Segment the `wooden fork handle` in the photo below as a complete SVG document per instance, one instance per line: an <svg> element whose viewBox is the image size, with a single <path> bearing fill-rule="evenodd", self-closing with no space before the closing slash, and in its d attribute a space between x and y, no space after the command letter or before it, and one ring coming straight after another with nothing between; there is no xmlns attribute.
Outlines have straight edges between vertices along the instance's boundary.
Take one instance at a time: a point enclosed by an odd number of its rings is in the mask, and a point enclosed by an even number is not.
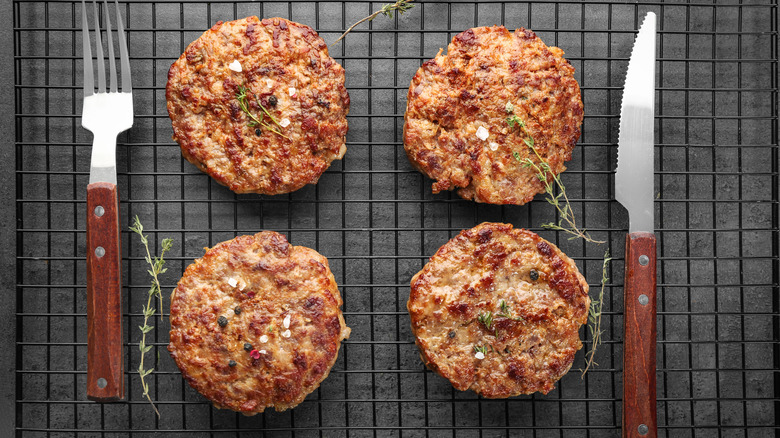
<svg viewBox="0 0 780 438"><path fill-rule="evenodd" d="M655 438L657 434L656 401L656 239L654 234L645 232L633 232L626 237L624 297L625 308L624 323L623 397L623 437Z"/></svg>
<svg viewBox="0 0 780 438"><path fill-rule="evenodd" d="M124 381L121 294L121 248L120 244L118 195L116 185L108 182L98 182L87 185L87 313L88 318L87 399L102 402L118 401L124 399Z"/></svg>

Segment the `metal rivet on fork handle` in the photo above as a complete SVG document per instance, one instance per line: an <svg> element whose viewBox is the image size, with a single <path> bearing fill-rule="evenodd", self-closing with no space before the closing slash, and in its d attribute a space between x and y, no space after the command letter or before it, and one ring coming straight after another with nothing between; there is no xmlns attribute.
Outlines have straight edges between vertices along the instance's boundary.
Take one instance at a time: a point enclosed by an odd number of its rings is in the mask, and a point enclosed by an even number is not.
<svg viewBox="0 0 780 438"><path fill-rule="evenodd" d="M99 246L95 249L95 255L100 258L104 256L106 251L105 250L103 247Z"/></svg>
<svg viewBox="0 0 780 438"><path fill-rule="evenodd" d="M648 426L644 424L640 424L637 429L638 433L641 435L647 435L647 434L649 431Z"/></svg>
<svg viewBox="0 0 780 438"><path fill-rule="evenodd" d="M648 265L649 261L649 257L646 255L640 255L639 260L640 265L644 266Z"/></svg>
<svg viewBox="0 0 780 438"><path fill-rule="evenodd" d="M643 294L641 294L638 298L639 303L642 305L646 305L649 303L649 299L647 295Z"/></svg>
<svg viewBox="0 0 780 438"><path fill-rule="evenodd" d="M104 215L105 211L103 207L99 205L100 206L95 207L94 212L95 216L100 217L101 217Z"/></svg>
<svg viewBox="0 0 780 438"><path fill-rule="evenodd" d="M97 380L97 384L100 389L105 388L107 385L107 380L104 378L100 378Z"/></svg>

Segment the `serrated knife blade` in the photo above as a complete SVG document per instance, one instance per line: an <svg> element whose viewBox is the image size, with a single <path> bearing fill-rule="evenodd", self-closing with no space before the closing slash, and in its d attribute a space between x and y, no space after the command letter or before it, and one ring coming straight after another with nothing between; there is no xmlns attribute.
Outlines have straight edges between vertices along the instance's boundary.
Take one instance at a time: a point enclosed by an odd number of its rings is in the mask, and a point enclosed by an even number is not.
<svg viewBox="0 0 780 438"><path fill-rule="evenodd" d="M648 11L636 38L628 66L621 109L618 148L618 165L615 178L616 199L629 211L629 233L626 238L624 290L623 407L623 437L653 438L657 436L656 385L656 242L654 232L654 124L656 15Z"/></svg>
<svg viewBox="0 0 780 438"><path fill-rule="evenodd" d="M618 161L615 179L615 186L616 199L629 211L629 232L639 231L654 232L653 203L654 179L653 173L654 155L654 113L655 79L656 15L650 11L641 26L633 48L627 71L621 108L618 144Z"/></svg>

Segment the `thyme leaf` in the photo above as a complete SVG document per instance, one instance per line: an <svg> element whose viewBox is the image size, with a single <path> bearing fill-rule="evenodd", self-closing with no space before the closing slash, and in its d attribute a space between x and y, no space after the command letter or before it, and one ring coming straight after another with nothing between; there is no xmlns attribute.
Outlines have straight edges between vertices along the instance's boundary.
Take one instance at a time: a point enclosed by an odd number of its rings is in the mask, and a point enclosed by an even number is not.
<svg viewBox="0 0 780 438"><path fill-rule="evenodd" d="M601 345L602 337L601 320L604 297L605 284L609 281L608 270L609 263L612 259L609 253L609 249L605 253L602 268L602 276L600 290L598 300L593 300L589 309L588 318L588 325L592 340L591 349L586 355L586 367L582 372L581 377L583 378L589 368L593 365L598 365L595 361L595 353L598 346Z"/></svg>
<svg viewBox="0 0 780 438"><path fill-rule="evenodd" d="M492 314L489 310L488 312L480 313L477 318L478 321L482 324L489 330L491 330L493 323L493 316Z"/></svg>
<svg viewBox="0 0 780 438"><path fill-rule="evenodd" d="M509 311L509 307L505 300L502 299L500 302L500 309L503 314L509 314L510 310Z"/></svg>
<svg viewBox="0 0 780 438"><path fill-rule="evenodd" d="M511 310L509 306L503 298L500 302L499 306L501 313L496 314L496 316L505 318L510 319L516 321L524 321L524 317L513 317Z"/></svg>
<svg viewBox="0 0 780 438"><path fill-rule="evenodd" d="M511 116L507 117L506 122L507 120L508 125L511 127L519 126L520 128L524 128L525 126L524 122L516 115L512 114Z"/></svg>
<svg viewBox="0 0 780 438"><path fill-rule="evenodd" d="M476 346L476 345L472 348L474 348L475 353L480 352L486 355L488 351L486 346L482 345L483 346Z"/></svg>
<svg viewBox="0 0 780 438"><path fill-rule="evenodd" d="M279 129L284 129L279 123L268 111L262 104L257 96L253 93L244 85L238 85L236 93L236 97L240 109L248 116L248 126L253 127L261 127L289 140L290 138L283 134L272 125L264 120L264 115L267 115L268 117ZM251 111L248 102L250 92L254 96L255 102L263 112L258 119Z"/></svg>
<svg viewBox="0 0 780 438"><path fill-rule="evenodd" d="M509 102L506 107L507 113L512 113L507 118L507 122L510 127L518 126L524 135L523 142L533 153L532 157L522 158L517 151L513 151L514 158L520 163L522 167L531 169L542 184L547 195L547 202L555 207L559 215L559 219L557 223L542 224L544 228L563 232L570 235L570 239L581 238L588 242L601 244L606 242L593 239L585 229L580 229L577 225L574 213L568 198L565 187L559 175L553 172L551 166L539 153L535 146L535 142L524 121L514 114L514 108Z"/></svg>
<svg viewBox="0 0 780 438"><path fill-rule="evenodd" d="M392 19L393 17L393 12L396 11L400 15L415 6L411 3L415 0L399 0L394 3L388 4L384 4L381 9L378 10L351 25L338 39L331 44L331 48L339 42L357 26L362 23L368 21L373 21L378 15L382 14Z"/></svg>
<svg viewBox="0 0 780 438"><path fill-rule="evenodd" d="M145 369L144 364L145 354L149 352L154 345L146 345L146 335L155 328L148 324L150 318L153 318L156 311L152 304L155 297L159 298L160 319L163 320L163 301L159 276L166 272L164 254L172 248L173 239L167 238L163 239L161 243L161 252L159 257L152 257L150 250L147 236L143 234L143 226L136 215L134 221L130 228L131 231L138 234L146 252L145 261L149 264L151 269L147 271L151 278L151 286L148 292L147 302L143 309L144 320L143 326L139 326L142 336L139 343L140 359L138 370L144 395L152 406L159 418L160 414L149 394L149 385L144 378L154 371L154 368Z"/></svg>
<svg viewBox="0 0 780 438"><path fill-rule="evenodd" d="M514 157L523 167L533 170L536 176L543 185L547 198L547 202L554 206L559 216L557 223L553 222L542 224L544 228L562 232L569 235L569 240L580 238L590 243L602 245L606 241L594 240L585 229L580 229L577 225L574 213L568 198L565 187L559 175L553 172L551 166L540 154L535 146L535 142L524 121L514 113L514 107L511 102L506 102L505 111L508 115L506 120L510 128L518 127L523 135L523 141L533 154L529 157L523 159L517 151L512 152ZM603 305L605 284L608 282L607 269L610 259L608 249L604 257L600 292L597 300L592 300L589 310L588 325L592 340L591 349L587 355L586 366L582 373L583 378L589 368L593 365L597 365L594 360L597 347L601 344L601 313Z"/></svg>

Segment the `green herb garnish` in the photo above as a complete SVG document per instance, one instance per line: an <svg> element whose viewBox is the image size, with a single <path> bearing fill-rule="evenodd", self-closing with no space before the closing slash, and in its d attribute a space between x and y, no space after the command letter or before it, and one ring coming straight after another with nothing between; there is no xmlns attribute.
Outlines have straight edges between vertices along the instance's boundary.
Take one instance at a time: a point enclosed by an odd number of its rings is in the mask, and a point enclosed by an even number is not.
<svg viewBox="0 0 780 438"><path fill-rule="evenodd" d="M237 87L236 98L238 101L240 109L246 114L249 119L248 124L251 127L261 127L289 140L289 138L276 129L269 123L264 120L264 115L268 117L279 129L284 129L279 123L268 111L262 104L257 96L252 93L245 85L240 85ZM263 112L258 119L250 110L248 102L250 92L253 95L256 103Z"/></svg>
<svg viewBox="0 0 780 438"><path fill-rule="evenodd" d="M570 235L570 239L581 238L588 242L600 244L605 242L593 239L585 229L579 229L576 223L574 213L567 196L565 187L559 176L553 172L550 165L539 153L535 146L534 140L527 128L525 122L513 113L514 109L509 102L506 107L508 114L511 106L512 114L507 118L507 122L510 127L518 126L525 136L523 140L526 145L533 153L537 160L530 158L522 158L517 151L513 151L513 156L523 167L532 169L543 186L547 195L547 202L554 206L559 214L558 224L552 222L541 225L545 228L564 232ZM557 187L558 194L555 193Z"/></svg>
<svg viewBox="0 0 780 438"><path fill-rule="evenodd" d="M477 318L478 321L482 324L489 330L491 330L493 323L493 317L492 313L489 311L484 313L480 313Z"/></svg>
<svg viewBox="0 0 780 438"><path fill-rule="evenodd" d="M533 154L530 158L522 158L516 150L512 152L514 157L523 167L532 169L543 185L547 198L547 202L555 207L559 215L558 223L551 222L541 225L545 228L563 232L570 235L569 240L580 238L590 243L601 244L606 242L593 239L585 229L578 228L573 211L568 198L565 187L559 176L553 172L550 165L539 153L535 146L535 142L524 121L514 113L514 105L510 102L506 102L505 111L508 115L506 119L507 123L510 127L518 127L524 136L523 141ZM611 259L607 250L603 262L601 288L598 300L591 300L588 325L592 339L592 347L588 355L586 368L582 371L583 376L594 362L596 348L601 344L601 311L603 306L605 285L608 281L607 272L607 267ZM531 158L535 156L536 160ZM532 280L534 280L532 271Z"/></svg>
<svg viewBox="0 0 780 438"><path fill-rule="evenodd" d="M147 271L151 277L151 286L148 292L147 303L143 308L144 322L143 326L139 326L142 336L139 343L140 359L138 370L140 377L143 393L153 407L159 419L160 415L149 394L149 387L144 378L155 370L154 368L144 369L144 355L152 349L153 345L146 345L146 335L155 327L148 324L149 318L154 316L156 309L152 306L152 302L155 296L159 298L160 308L160 314L161 322L163 319L163 301L159 276L168 270L163 267L165 263L164 257L165 253L171 249L174 239L166 238L161 241L161 252L159 257L152 257L149 248L148 239L143 233L143 227L137 215L130 230L139 235L142 243L146 251L145 259L151 269Z"/></svg>
<svg viewBox="0 0 780 438"><path fill-rule="evenodd" d="M476 354L477 353L481 352L484 355L486 355L488 351L486 346L485 348L484 344L483 346L476 346L476 345L473 347Z"/></svg>
<svg viewBox="0 0 780 438"><path fill-rule="evenodd" d="M598 300L593 300L589 309L588 321L588 325L592 340L591 350L587 353L586 366L581 375L584 378L585 373L587 372L591 365L598 365L594 360L596 349L601 343L601 337L602 333L601 326L601 320L604 296L605 285L609 281L608 270L608 265L612 259L608 249L605 253L602 268L602 276L599 296Z"/></svg>
<svg viewBox="0 0 780 438"><path fill-rule="evenodd" d="M525 126L524 122L516 115L513 114L506 119L506 120L510 127L520 126L518 127L523 128L525 127Z"/></svg>
<svg viewBox="0 0 780 438"><path fill-rule="evenodd" d="M512 317L511 310L509 306L506 301L502 299L499 304L500 312L502 312L496 315L496 316L505 318L517 321L524 321L524 318L520 317Z"/></svg>
<svg viewBox="0 0 780 438"><path fill-rule="evenodd" d="M331 44L331 48L340 41L358 25L366 21L371 21L381 14L383 14L389 18L393 18L393 12L397 11L399 15L403 14L406 11L414 7L411 3L415 0L399 0L391 4L384 4L381 9L374 12L370 15L358 21L352 25L335 41Z"/></svg>

